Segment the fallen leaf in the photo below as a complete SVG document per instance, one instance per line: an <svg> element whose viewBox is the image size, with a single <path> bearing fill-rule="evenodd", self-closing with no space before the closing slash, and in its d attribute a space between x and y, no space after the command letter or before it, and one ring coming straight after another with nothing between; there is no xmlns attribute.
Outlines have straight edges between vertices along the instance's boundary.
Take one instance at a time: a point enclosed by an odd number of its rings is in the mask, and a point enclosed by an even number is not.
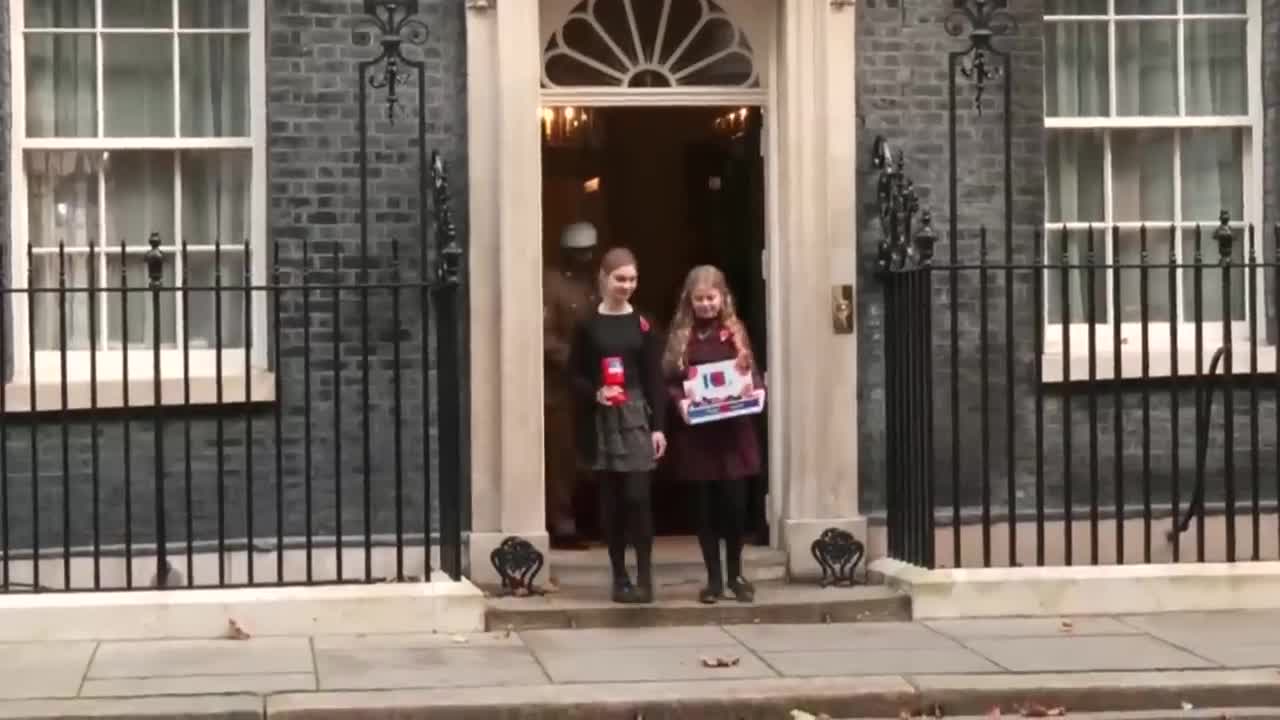
<svg viewBox="0 0 1280 720"><path fill-rule="evenodd" d="M792 720L818 720L817 716L814 715L799 709L793 709L790 714L791 714Z"/></svg>
<svg viewBox="0 0 1280 720"><path fill-rule="evenodd" d="M703 666L709 668L724 668L737 666L741 659L737 657L709 657L705 656L701 658Z"/></svg>
<svg viewBox="0 0 1280 720"><path fill-rule="evenodd" d="M1074 629L1074 625L1072 621L1068 620L1062 620L1060 627L1061 632L1072 632Z"/></svg>
<svg viewBox="0 0 1280 720"><path fill-rule="evenodd" d="M505 628L504 638L509 639L513 633L515 627L511 624L507 624Z"/></svg>
<svg viewBox="0 0 1280 720"><path fill-rule="evenodd" d="M468 643L470 641L465 635L458 634L451 636L451 640L455 643L462 644Z"/></svg>
<svg viewBox="0 0 1280 720"><path fill-rule="evenodd" d="M1050 707L1046 707L1036 704L1022 708L1021 713L1024 717L1062 717L1066 715L1065 708L1060 706Z"/></svg>
<svg viewBox="0 0 1280 720"><path fill-rule="evenodd" d="M1184 711L1190 711L1194 709L1194 705L1191 703L1186 701L1182 701L1181 706Z"/></svg>
<svg viewBox="0 0 1280 720"><path fill-rule="evenodd" d="M246 631L233 619L229 619L227 628L223 636L225 639L234 640L246 640L251 638L251 635Z"/></svg>

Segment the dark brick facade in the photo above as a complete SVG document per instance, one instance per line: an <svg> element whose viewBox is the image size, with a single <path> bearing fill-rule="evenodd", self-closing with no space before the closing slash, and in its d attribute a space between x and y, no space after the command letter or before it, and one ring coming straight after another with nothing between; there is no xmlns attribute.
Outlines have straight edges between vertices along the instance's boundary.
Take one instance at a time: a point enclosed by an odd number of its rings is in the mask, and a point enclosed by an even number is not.
<svg viewBox="0 0 1280 720"><path fill-rule="evenodd" d="M918 185L923 206L933 212L940 237L938 256L945 263L953 251L948 232L947 52L963 49L968 40L948 36L941 21L952 4L941 0L866 0L859 4L858 75L860 138L866 159L874 136L883 134L905 152L907 173ZM1011 349L1005 329L1006 277L992 272L989 289L989 474L995 508L1005 508L1010 485L1020 512L1035 505L1035 323L1031 274L1016 274L1012 283L1014 319ZM982 485L979 341L980 299L976 272L961 272L956 288L959 344L958 464L952 461L949 289L946 274L935 275L935 377L937 502L950 507L953 469L959 478L962 504L971 508L979 501ZM1031 262L1034 234L1044 218L1045 152L1043 121L1042 1L1011 2L1019 26L1017 34L996 42L1013 53L1013 174L1015 229L1014 262ZM881 232L876 218L875 175L868 164L860 168L859 340L860 344L860 484L864 508L873 514L884 509L885 455L882 287L873 272ZM1004 91L998 82L991 88L984 118L972 111L972 88L962 80L958 130L960 239L954 244L961 262L977 262L977 226L989 226L990 256L995 263L1004 258L1000 94ZM1045 495L1049 509L1062 508L1066 455L1072 456L1071 483L1076 505L1090 498L1089 382L1048 388L1044 409ZM1115 386L1092 386L1097 409L1099 503L1114 508L1118 489L1125 504L1141 503L1140 477L1143 447L1140 382L1120 386L1123 472L1116 473ZM1156 502L1170 497L1171 399L1176 391L1181 405L1178 430L1184 503L1194 465L1194 400L1188 383L1150 382L1152 491ZM1280 1L1264 0L1264 63L1267 76L1266 211L1268 222L1280 220L1278 67L1280 59ZM1262 391L1258 416L1263 478L1272 475L1277 440L1274 392ZM1236 393L1237 484L1244 489L1250 472L1248 390ZM1209 499L1221 495L1223 466L1220 433L1208 458ZM1071 397L1072 453L1064 450L1063 398ZM1013 389L1008 387L1006 357L1012 357ZM1268 307L1269 324L1274 325L1275 309ZM1221 396L1215 414L1221 419ZM1185 337L1179 346L1193 347Z"/></svg>
<svg viewBox="0 0 1280 720"><path fill-rule="evenodd" d="M364 534L363 477L371 478L371 531L382 534L394 530L393 337L401 340L404 494L402 506L407 532L421 532L423 525L422 462L423 437L421 300L417 292L401 295L402 328L392 327L389 293L376 290L369 293L370 393L370 467L363 464L361 296L350 291L336 303L330 293L314 292L310 304L310 346L305 346L301 292L285 293L280 306L281 396L275 405L251 407L232 399L226 408L199 408L184 419L181 410L172 410L165 420L167 519L171 541L186 538L187 436L190 432L191 520L196 541L216 539L220 504L228 538L244 537L250 491L255 537L275 537L279 508L287 537L301 535L304 528L304 357L311 357L312 531L333 534L337 522L334 450L341 444L343 534ZM379 48L367 27L358 27L360 0L273 0L267 4L269 171L269 212L271 251L278 251L283 284L300 284L304 244L308 248L312 283L359 283L364 265L359 252L358 62L376 57ZM392 237L399 240L403 277L416 278L419 268L418 183L427 181L418 168L416 82L401 88L403 108L394 125L387 122L383 91L369 92L370 283L389 279ZM427 43L406 53L425 62L426 151L439 150L451 166L454 214L465 239L465 36L463 3L452 0L424 0L421 15L431 29ZM98 414L100 537L103 544L123 543L127 492L134 543L154 539L153 417L150 410ZM29 418L7 418L8 533L13 547L31 547L33 433L38 464L39 541L42 547L60 547L63 540L63 427L56 414L32 424ZM68 419L66 447L72 544L92 541L92 417L77 412ZM277 502L275 420L277 407L282 421L282 503ZM8 42L0 42L2 97L8 98ZM125 488L125 428L129 428L131 484ZM334 389L340 387L342 420L334 426ZM219 501L217 477L221 452L225 496ZM335 379L335 310L341 326ZM7 229L8 195L1 207ZM8 148L7 112L3 145ZM426 374L435 385L435 368Z"/></svg>

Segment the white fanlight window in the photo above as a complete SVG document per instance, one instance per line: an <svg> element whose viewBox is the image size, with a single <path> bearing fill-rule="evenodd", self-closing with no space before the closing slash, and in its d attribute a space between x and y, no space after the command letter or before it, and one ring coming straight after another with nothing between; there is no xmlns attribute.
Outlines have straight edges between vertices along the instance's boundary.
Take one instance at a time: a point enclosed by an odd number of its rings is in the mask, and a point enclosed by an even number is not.
<svg viewBox="0 0 1280 720"><path fill-rule="evenodd" d="M747 33L722 6L711 0L581 0L569 14L567 19L553 32L543 51L542 87L598 86L635 88L717 87L760 88L761 80Z"/></svg>

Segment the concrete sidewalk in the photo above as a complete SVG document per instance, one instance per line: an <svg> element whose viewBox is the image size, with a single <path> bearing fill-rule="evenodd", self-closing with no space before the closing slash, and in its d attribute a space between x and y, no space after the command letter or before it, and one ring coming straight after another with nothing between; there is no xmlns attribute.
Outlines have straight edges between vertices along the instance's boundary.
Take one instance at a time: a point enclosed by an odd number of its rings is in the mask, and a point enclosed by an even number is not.
<svg viewBox="0 0 1280 720"><path fill-rule="evenodd" d="M0 718L36 717L371 718L382 716L448 718L637 717L788 717L792 707L836 716L891 717L941 706L948 715L981 714L998 705L1010 714L1027 705L1101 711L1218 706L1280 706L1280 611L1059 619L1023 619L800 625L755 625L618 629L538 630L467 635L268 636L268 627L243 640L210 639L0 645Z"/></svg>

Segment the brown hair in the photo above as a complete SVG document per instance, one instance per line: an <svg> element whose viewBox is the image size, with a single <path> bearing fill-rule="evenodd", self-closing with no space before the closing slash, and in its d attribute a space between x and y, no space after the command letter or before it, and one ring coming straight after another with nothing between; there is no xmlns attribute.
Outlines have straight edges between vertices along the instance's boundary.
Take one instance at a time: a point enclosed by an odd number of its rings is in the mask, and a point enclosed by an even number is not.
<svg viewBox="0 0 1280 720"><path fill-rule="evenodd" d="M601 259L599 277L600 291L603 295L604 282L613 272L623 267L637 265L636 257L632 251L624 247L615 247L606 252Z"/></svg>
<svg viewBox="0 0 1280 720"><path fill-rule="evenodd" d="M751 352L750 342L744 325L738 317L733 296L722 271L712 265L704 265L693 268L687 275L676 310L663 359L664 370L669 373L683 372L687 367L686 353L695 318L691 295L697 288L712 287L721 294L720 322L729 331L736 350L739 355L746 353L749 359Z"/></svg>

